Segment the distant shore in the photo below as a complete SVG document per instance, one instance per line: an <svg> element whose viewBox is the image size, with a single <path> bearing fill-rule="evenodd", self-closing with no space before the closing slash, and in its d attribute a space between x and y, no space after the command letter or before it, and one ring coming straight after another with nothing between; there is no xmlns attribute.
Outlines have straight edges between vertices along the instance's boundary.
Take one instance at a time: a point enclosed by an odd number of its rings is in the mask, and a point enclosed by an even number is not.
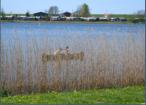
<svg viewBox="0 0 146 105"><path fill-rule="evenodd" d="M83 23L88 24L88 23L91 24L136 24L134 23L129 21L123 22L100 22L102 21L99 22L95 21L97 22L91 21L24 21L20 20L22 21L14 20L0 20L0 22L12 22L25 23L81 23L85 24ZM144 24L143 22L142 24Z"/></svg>

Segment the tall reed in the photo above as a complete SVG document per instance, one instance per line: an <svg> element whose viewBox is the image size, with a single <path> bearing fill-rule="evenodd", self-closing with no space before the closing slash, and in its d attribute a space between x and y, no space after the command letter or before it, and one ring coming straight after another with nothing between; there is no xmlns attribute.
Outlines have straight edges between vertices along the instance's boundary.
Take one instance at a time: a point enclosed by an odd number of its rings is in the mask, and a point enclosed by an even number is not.
<svg viewBox="0 0 146 105"><path fill-rule="evenodd" d="M6 42L2 40L1 47L1 64L2 64L0 72L1 76L0 82L1 84L0 88L6 90L11 91L12 94L16 94L25 93L25 94L33 92L44 92L53 90L57 91L72 90L98 88L117 87L121 87L131 85L144 84L144 50L145 52L144 44L145 40L144 39L144 33L140 33L138 36L128 35L121 38L121 39L115 36L109 38L104 35L99 35L95 38L89 38L91 37L69 39L69 40L62 42L62 39L58 40L49 39L49 37L35 38L29 38L25 41L19 38L15 37L10 39ZM60 61L50 61L44 65L41 59L41 55L44 53L53 54L54 50L60 47L64 47L69 44L71 51L71 53L83 51L85 55L83 61L76 60Z"/></svg>

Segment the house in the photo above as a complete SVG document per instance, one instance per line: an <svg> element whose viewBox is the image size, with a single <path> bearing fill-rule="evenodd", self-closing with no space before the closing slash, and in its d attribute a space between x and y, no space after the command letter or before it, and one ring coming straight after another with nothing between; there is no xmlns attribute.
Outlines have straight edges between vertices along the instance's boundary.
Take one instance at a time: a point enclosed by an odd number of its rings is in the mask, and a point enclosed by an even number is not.
<svg viewBox="0 0 146 105"><path fill-rule="evenodd" d="M77 17L76 17L66 17L66 20L69 21L77 21L81 19Z"/></svg>
<svg viewBox="0 0 146 105"><path fill-rule="evenodd" d="M12 20L13 18L13 16L11 15L7 15L9 16L5 16L4 19L8 20Z"/></svg>
<svg viewBox="0 0 146 105"><path fill-rule="evenodd" d="M89 17L88 16L87 21L97 21L97 18L95 17Z"/></svg>
<svg viewBox="0 0 146 105"><path fill-rule="evenodd" d="M80 17L80 20L84 21L88 21L88 17Z"/></svg>
<svg viewBox="0 0 146 105"><path fill-rule="evenodd" d="M99 17L99 21L110 21L110 15L106 13L101 17Z"/></svg>
<svg viewBox="0 0 146 105"><path fill-rule="evenodd" d="M50 21L60 21L61 19L61 17L59 16L51 16L50 19Z"/></svg>
<svg viewBox="0 0 146 105"><path fill-rule="evenodd" d="M126 22L128 20L126 18L122 17L120 17L119 20L121 22Z"/></svg>
<svg viewBox="0 0 146 105"><path fill-rule="evenodd" d="M62 13L62 16L65 17L70 17L71 15L71 13L69 12L66 12Z"/></svg>
<svg viewBox="0 0 146 105"><path fill-rule="evenodd" d="M66 17L60 17L60 21L65 21L66 19Z"/></svg>
<svg viewBox="0 0 146 105"><path fill-rule="evenodd" d="M49 15L48 14L43 12L39 12L35 13L32 15L38 18L39 16L40 19L45 17Z"/></svg>
<svg viewBox="0 0 146 105"><path fill-rule="evenodd" d="M111 18L110 19L111 22L116 22L120 21L118 17L113 17Z"/></svg>
<svg viewBox="0 0 146 105"><path fill-rule="evenodd" d="M20 20L26 20L28 18L25 16L17 16L17 19Z"/></svg>
<svg viewBox="0 0 146 105"><path fill-rule="evenodd" d="M26 18L29 20L37 20L37 17L31 16Z"/></svg>
<svg viewBox="0 0 146 105"><path fill-rule="evenodd" d="M96 21L98 19L95 17L81 17L79 18L83 21Z"/></svg>
<svg viewBox="0 0 146 105"><path fill-rule="evenodd" d="M99 17L99 21L108 21L109 19L110 18L104 17Z"/></svg>

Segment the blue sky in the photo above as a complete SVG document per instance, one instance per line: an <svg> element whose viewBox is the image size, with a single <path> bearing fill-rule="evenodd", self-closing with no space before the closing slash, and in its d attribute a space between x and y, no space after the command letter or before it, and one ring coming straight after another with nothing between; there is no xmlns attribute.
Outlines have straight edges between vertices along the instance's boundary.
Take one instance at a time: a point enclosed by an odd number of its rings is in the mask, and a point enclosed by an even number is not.
<svg viewBox="0 0 146 105"><path fill-rule="evenodd" d="M96 14L105 13L122 14L129 14L136 12L138 10L145 10L145 0L1 0L1 7L3 8L6 13L11 13L9 12L16 13L25 13L27 11L31 12L29 13L33 13L35 12L48 10L50 6L54 6L54 5L58 6L61 12L67 11L71 12L76 10L78 6L84 3L87 3L89 6L91 13L98 13Z"/></svg>

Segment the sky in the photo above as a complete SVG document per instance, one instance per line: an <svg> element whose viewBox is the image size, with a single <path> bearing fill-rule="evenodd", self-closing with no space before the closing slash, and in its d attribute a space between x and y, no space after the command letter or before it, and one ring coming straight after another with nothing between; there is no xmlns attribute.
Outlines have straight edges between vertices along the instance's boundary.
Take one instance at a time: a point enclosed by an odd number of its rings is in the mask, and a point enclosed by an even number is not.
<svg viewBox="0 0 146 105"><path fill-rule="evenodd" d="M105 13L118 14L132 14L138 11L139 10L145 10L145 0L1 0L1 8L7 13L26 13L26 11L29 11L31 13L39 12L42 11L43 12L49 9L50 6L58 6L60 12L64 12L67 11L72 12L76 10L78 6L79 6L84 3L87 3L90 9L90 12L93 14L101 14Z"/></svg>

